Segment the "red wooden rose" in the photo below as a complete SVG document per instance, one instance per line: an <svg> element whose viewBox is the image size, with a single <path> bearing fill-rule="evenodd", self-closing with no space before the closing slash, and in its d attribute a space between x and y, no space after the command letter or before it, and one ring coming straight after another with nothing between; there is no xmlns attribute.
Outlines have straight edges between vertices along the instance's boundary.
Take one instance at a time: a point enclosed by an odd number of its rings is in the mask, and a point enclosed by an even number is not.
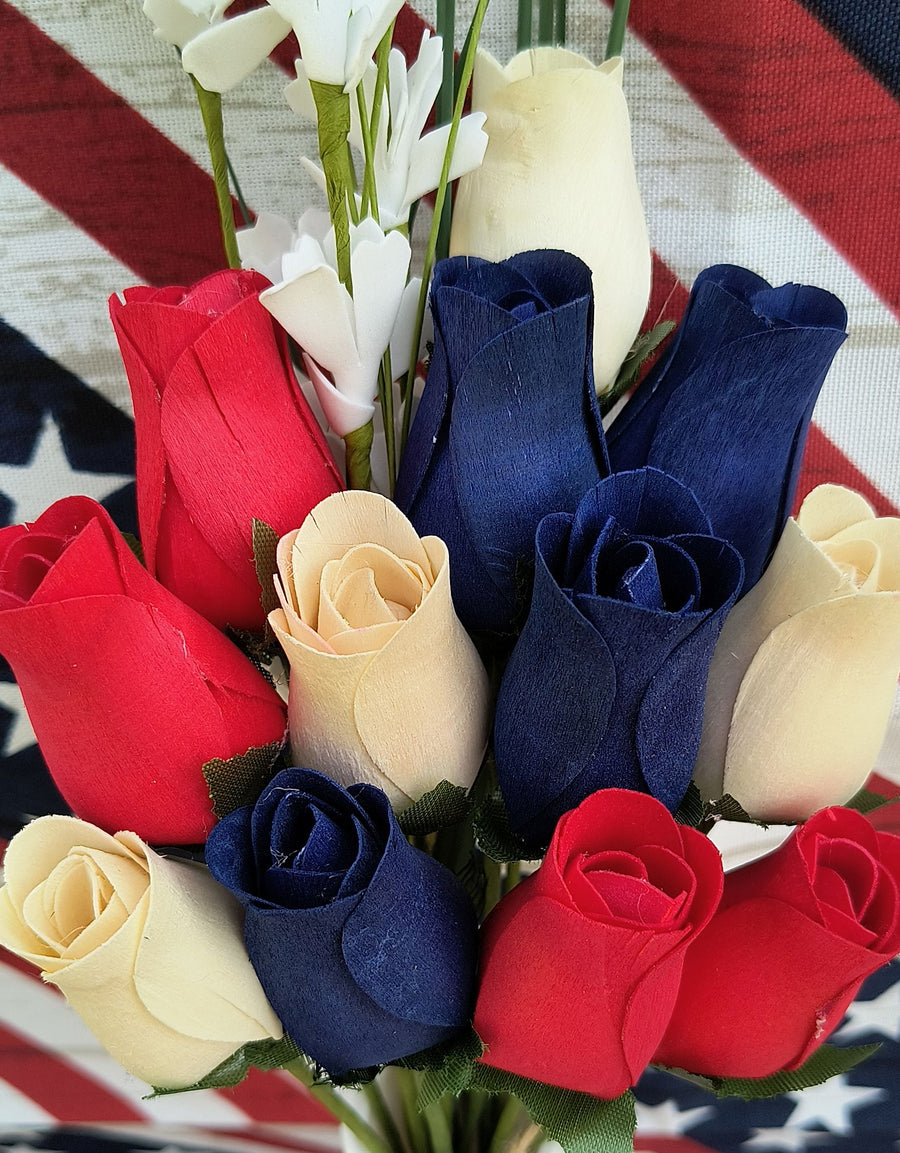
<svg viewBox="0 0 900 1153"><path fill-rule="evenodd" d="M860 813L834 806L817 812L775 853L727 875L720 908L703 934L688 950L681 990L669 1027L654 1060L702 1074L739 1077L761 1077L800 1066L839 1023L864 978L900 952L900 837L876 831Z"/></svg>
<svg viewBox="0 0 900 1153"><path fill-rule="evenodd" d="M136 425L138 509L141 537L149 570L168 588L218 626L261 630L264 620L252 548L252 518L266 521L280 536L300 525L314 505L343 486L325 439L299 388L289 362L284 335L257 299L269 281L252 271L225 270L188 289L136 287L110 299L110 311L132 392Z"/></svg>
<svg viewBox="0 0 900 1153"><path fill-rule="evenodd" d="M215 823L201 765L215 757L227 758L284 736L284 704L247 658L208 622L166 590L141 566L101 506L83 496L59 500L32 525L0 529L0 651L13 667L42 752L62 794L77 815L111 832L126 829L153 843L200 843Z"/></svg>
<svg viewBox="0 0 900 1153"><path fill-rule="evenodd" d="M536 1080L610 1099L634 1084L659 1043L676 998L686 946L711 918L722 889L722 867L718 850L703 834L677 824L662 804L649 795L618 789L598 791L560 819L542 867L504 898L485 924L481 982L474 1026L487 1047L485 1063Z"/></svg>

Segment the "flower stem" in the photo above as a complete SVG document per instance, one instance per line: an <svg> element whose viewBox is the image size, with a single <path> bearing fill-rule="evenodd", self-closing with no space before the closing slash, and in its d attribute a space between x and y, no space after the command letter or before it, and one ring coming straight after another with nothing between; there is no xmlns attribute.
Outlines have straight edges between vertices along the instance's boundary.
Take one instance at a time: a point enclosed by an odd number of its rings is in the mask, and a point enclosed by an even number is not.
<svg viewBox="0 0 900 1153"><path fill-rule="evenodd" d="M522 51L531 47L533 34L533 0L518 0L517 17L517 50Z"/></svg>
<svg viewBox="0 0 900 1153"><path fill-rule="evenodd" d="M394 1153L387 1143L347 1102L331 1085L315 1083L311 1071L303 1060L296 1060L283 1067L308 1088L312 1096L331 1112L341 1124L346 1126L370 1153Z"/></svg>
<svg viewBox="0 0 900 1153"><path fill-rule="evenodd" d="M564 46L566 41L567 21L567 5L566 0L556 0L555 13L554 42L557 45Z"/></svg>
<svg viewBox="0 0 900 1153"><path fill-rule="evenodd" d="M309 81L316 106L319 152L325 177L330 216L334 229L338 277L352 295L350 260L350 222L348 210L348 197L352 195L355 180L347 141L350 128L350 98L340 85Z"/></svg>
<svg viewBox="0 0 900 1153"><path fill-rule="evenodd" d="M609 59L621 55L627 22L630 0L615 0L610 28L608 36L605 59Z"/></svg>
<svg viewBox="0 0 900 1153"><path fill-rule="evenodd" d="M404 1070L398 1077L401 1101L409 1142L416 1153L432 1153L429 1132L422 1115L418 1109L418 1080L415 1072L411 1070Z"/></svg>
<svg viewBox="0 0 900 1153"><path fill-rule="evenodd" d="M344 436L346 451L346 470L348 487L352 489L371 490L372 481L371 462L371 451L374 435L373 421L370 419L366 424Z"/></svg>
<svg viewBox="0 0 900 1153"><path fill-rule="evenodd" d="M517 1131L522 1125L523 1119L527 1122L527 1116L521 1104L515 1096L509 1095L499 1116L489 1148L487 1153L504 1153L507 1145Z"/></svg>
<svg viewBox="0 0 900 1153"><path fill-rule="evenodd" d="M374 143L365 102L364 86L361 81L357 86L356 93L365 164L363 179L360 214L363 219L369 213L378 223L379 217L374 161Z"/></svg>
<svg viewBox="0 0 900 1153"><path fill-rule="evenodd" d="M375 55L376 69L376 79L373 100L371 120L371 131L373 142L377 143L384 94L387 89L389 95L389 57L395 24L394 20L377 47Z"/></svg>
<svg viewBox="0 0 900 1153"><path fill-rule="evenodd" d="M420 1114L424 1120L427 1128L433 1153L453 1153L452 1129L449 1123L441 1101L438 1101Z"/></svg>
<svg viewBox="0 0 900 1153"><path fill-rule="evenodd" d="M384 1097L379 1087L377 1079L363 1087L362 1091L367 1098L371 1105L377 1121L380 1125L388 1141L395 1153L411 1153L409 1146L401 1133L393 1114Z"/></svg>
<svg viewBox="0 0 900 1153"><path fill-rule="evenodd" d="M442 37L442 81L435 103L435 126L443 125L452 119L455 101L454 80L454 56L456 7L455 0L437 0L436 33ZM436 260L448 256L452 207L452 197L447 197L442 208L436 247Z"/></svg>
<svg viewBox="0 0 900 1153"><path fill-rule="evenodd" d="M210 155L226 260L229 268L240 268L240 260L237 245L234 218L228 176L228 161L225 149L221 101L221 94L204 89L195 78L191 75L204 126Z"/></svg>
<svg viewBox="0 0 900 1153"><path fill-rule="evenodd" d="M385 350L379 372L379 392L385 436L385 446L387 462L389 483L389 495L393 498L396 476L396 465L393 390L393 377L390 347Z"/></svg>
<svg viewBox="0 0 900 1153"><path fill-rule="evenodd" d="M433 217L425 257L408 371L404 388L401 451L405 448L410 426L414 386L425 311L431 275L435 261L436 248L444 202L447 195L451 162L465 103L465 98L474 68L476 49L489 0L478 0L467 41L450 130L439 182L435 196Z"/></svg>
<svg viewBox="0 0 900 1153"><path fill-rule="evenodd" d="M538 0L538 45L549 45L553 42L554 22L554 0Z"/></svg>

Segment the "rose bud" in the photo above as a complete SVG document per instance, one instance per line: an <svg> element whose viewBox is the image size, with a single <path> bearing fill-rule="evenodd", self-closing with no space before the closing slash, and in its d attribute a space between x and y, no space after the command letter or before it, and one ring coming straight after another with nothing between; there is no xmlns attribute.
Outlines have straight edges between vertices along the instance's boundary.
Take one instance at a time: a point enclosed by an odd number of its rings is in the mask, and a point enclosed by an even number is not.
<svg viewBox="0 0 900 1153"><path fill-rule="evenodd" d="M864 979L900 952L900 837L876 831L860 813L836 807L818 812L775 852L727 875L721 905L705 931L688 949L677 1005L653 1061L706 1075L756 1078L799 1067L839 1024Z"/></svg>
<svg viewBox="0 0 900 1153"><path fill-rule="evenodd" d="M437 537L420 538L395 504L376 494L355 490L335 495L316 507L301 528L279 541L276 587L282 607L268 617L289 661L289 728L294 761L318 769L345 785L366 781L384 790L397 810L416 800L443 780L468 788L477 776L488 739L489 689L485 670L472 643L453 612L447 547Z"/></svg>
<svg viewBox="0 0 900 1153"><path fill-rule="evenodd" d="M900 666L900 518L878 518L862 496L836 485L821 485L806 497L796 520L789 520L773 557L759 583L738 603L724 625L710 669L703 734L694 778L707 798L730 793L753 815L765 820L800 821L824 805L846 801L863 786L876 761L890 717Z"/></svg>
<svg viewBox="0 0 900 1153"><path fill-rule="evenodd" d="M128 827L149 842L174 844L201 842L215 821L201 766L214 757L225 759L282 738L286 726L282 701L248 659L209 623L156 582L133 555L103 507L83 496L59 500L32 525L0 529L0 650L12 667L44 758L65 800L78 815L110 831Z"/></svg>
<svg viewBox="0 0 900 1153"><path fill-rule="evenodd" d="M453 566L453 595L456 609L467 628L510 631L526 604L537 522L549 511L573 511L583 493L608 471L603 433L593 385L590 350L592 305L589 269L569 253L543 251L520 254L498 265L465 257L439 262L430 291L436 339L427 380L401 465L395 498L420 533L434 533L447 542Z"/></svg>
<svg viewBox="0 0 900 1153"><path fill-rule="evenodd" d="M711 535L710 522L684 485L653 468L608 476L585 495L574 514L556 513L543 519L537 530L535 588L528 619L506 668L497 703L494 744L499 780L513 827L534 848L547 844L558 817L597 789L614 786L650 792L674 811L688 788L700 739L707 671L723 621L741 586L742 568L736 549Z"/></svg>
<svg viewBox="0 0 900 1153"><path fill-rule="evenodd" d="M140 533L148 569L161 583L216 625L259 631L265 622L253 556L252 519L265 521L280 535L299 523L317 502L343 486L325 440L293 374L284 336L257 299L269 282L254 272L230 270L215 274L189 289L136 287L110 299L110 312L132 392L137 438L137 484Z"/></svg>
<svg viewBox="0 0 900 1153"><path fill-rule="evenodd" d="M136 1076L159 1088L181 1088L195 1083L246 1043L282 1037L281 1025L266 1000L243 946L241 906L199 864L159 856L130 831L111 835L72 817L41 817L16 834L7 848L4 865L6 884L0 892L0 944L41 968L44 980L57 987L114 1058Z"/></svg>
<svg viewBox="0 0 900 1153"><path fill-rule="evenodd" d="M633 164L629 112L622 89L623 63L619 57L595 67L588 59L566 49L543 47L520 52L504 69L487 52L479 52L474 73L473 108L486 112L488 144L482 166L462 179L454 207L450 252L455 255L472 255L498 261L530 248L562 249L581 258L592 272L595 313L593 336L593 370L599 392L610 388L639 330L649 299L651 268L650 247Z"/></svg>
<svg viewBox="0 0 900 1153"><path fill-rule="evenodd" d="M402 834L384 792L363 783L346 790L317 771L287 768L276 776L255 804L225 816L208 838L206 856L212 875L235 893L246 909L245 942L261 983L291 1038L333 1076L394 1060L446 1041L470 1019L475 984L476 930L474 910L460 882L442 864L411 846Z"/></svg>
<svg viewBox="0 0 900 1153"><path fill-rule="evenodd" d="M695 281L686 313L667 350L608 430L609 453L614 472L649 465L675 476L694 491L711 520L715 533L736 546L745 561L745 592L757 582L791 511L812 410L834 355L846 337L846 310L837 298L821 289L789 283L776 289L748 270L724 264L704 270Z"/></svg>
<svg viewBox="0 0 900 1153"><path fill-rule="evenodd" d="M659 802L645 794L615 789L596 792L560 819L543 865L501 901L485 924L475 1028L487 1047L485 1063L521 1076L612 1100L636 1082L659 1042L676 1000L686 947L710 919L722 890L722 865L717 848L697 830L678 825Z"/></svg>

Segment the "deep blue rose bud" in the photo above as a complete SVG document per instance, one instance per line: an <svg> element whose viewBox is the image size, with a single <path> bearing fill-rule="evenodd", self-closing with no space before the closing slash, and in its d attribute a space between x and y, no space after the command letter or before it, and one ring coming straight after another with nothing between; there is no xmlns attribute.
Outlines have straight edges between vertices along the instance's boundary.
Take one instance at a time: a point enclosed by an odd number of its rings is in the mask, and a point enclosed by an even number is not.
<svg viewBox="0 0 900 1153"><path fill-rule="evenodd" d="M711 535L710 523L691 492L676 480L653 468L606 477L585 495L574 514L550 514L541 521L536 534L535 584L529 615L501 682L495 720L495 752L500 784L513 828L535 849L546 847L559 817L598 789L613 787L649 792L673 811L686 793L699 745L708 668L724 618L737 597L742 579L742 559L731 545Z"/></svg>
<svg viewBox="0 0 900 1153"><path fill-rule="evenodd" d="M718 535L737 546L745 562L745 592L758 581L792 509L804 446L813 408L831 362L846 335L846 310L837 298L821 289L791 283L775 288L749 270L721 264L707 269L696 278L686 313L665 355L642 383L608 432L609 455L615 472L650 465L677 477L695 493Z"/></svg>
<svg viewBox="0 0 900 1153"><path fill-rule="evenodd" d="M461 256L438 263L430 295L435 331L434 348L424 392L402 461L395 499L420 533L440 536L449 546L454 605L467 628L509 631L528 602L536 524L548 511L573 511L583 493L608 472L605 444L592 376L592 294L590 269L577 257L550 249L516 255L500 264Z"/></svg>
<svg viewBox="0 0 900 1153"><path fill-rule="evenodd" d="M209 834L205 857L212 875L238 897L246 912L244 935L248 953L269 1001L296 1044L334 1076L408 1056L446 1040L469 1022L474 1004L477 929L473 907L460 883L447 868L407 843L383 791L362 783L346 789L312 769L281 770L255 804L227 815Z"/></svg>

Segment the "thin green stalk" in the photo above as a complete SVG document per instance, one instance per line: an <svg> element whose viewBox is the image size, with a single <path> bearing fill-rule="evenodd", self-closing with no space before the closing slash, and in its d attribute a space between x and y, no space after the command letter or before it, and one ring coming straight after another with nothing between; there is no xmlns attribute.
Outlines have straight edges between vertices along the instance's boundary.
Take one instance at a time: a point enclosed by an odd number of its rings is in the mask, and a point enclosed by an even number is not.
<svg viewBox="0 0 900 1153"><path fill-rule="evenodd" d="M517 17L517 51L522 51L532 46L533 28L533 10L534 4L533 0L518 0Z"/></svg>
<svg viewBox="0 0 900 1153"><path fill-rule="evenodd" d="M371 123L371 132L373 140L377 143L384 92L389 90L389 55L392 43L395 21L390 26L377 47L375 55L376 69L376 79L373 100Z"/></svg>
<svg viewBox="0 0 900 1153"><path fill-rule="evenodd" d="M503 890L505 895L509 893L519 882L521 878L521 861L514 861L507 864Z"/></svg>
<svg viewBox="0 0 900 1153"><path fill-rule="evenodd" d="M389 495L393 497L396 478L396 463L395 440L393 394L393 376L390 347L385 350L379 373L379 392L384 430L389 483Z"/></svg>
<svg viewBox="0 0 900 1153"><path fill-rule="evenodd" d="M630 3L630 0L615 0L607 43L605 59L609 59L621 55L623 46Z"/></svg>
<svg viewBox="0 0 900 1153"><path fill-rule="evenodd" d="M226 151L226 161L228 174L232 190L237 201L242 217L244 226L247 227L252 224L252 217L244 197L242 191L237 175L230 158Z"/></svg>
<svg viewBox="0 0 900 1153"><path fill-rule="evenodd" d="M486 881L483 916L486 917L499 901L502 895L501 866L485 854L484 863Z"/></svg>
<svg viewBox="0 0 900 1153"><path fill-rule="evenodd" d="M430 279L435 260L435 254L441 217L448 190L450 168L467 92L475 62L475 53L489 0L477 0L466 50L438 187L436 191L432 222L425 258L408 370L404 392L404 405L401 441L401 453L406 444L410 425L414 385Z"/></svg>
<svg viewBox="0 0 900 1153"><path fill-rule="evenodd" d="M423 1117L418 1108L419 1080L414 1070L403 1070L398 1074L397 1081L399 1087L404 1119L410 1144L417 1153L433 1153L428 1129Z"/></svg>
<svg viewBox="0 0 900 1153"><path fill-rule="evenodd" d="M442 83L435 102L435 126L447 124L452 119L456 95L454 80L454 57L456 6L455 0L437 0L436 33L442 37ZM447 197L442 207L436 247L436 259L443 259L448 255L449 248L452 208L452 197Z"/></svg>
<svg viewBox="0 0 900 1153"><path fill-rule="evenodd" d="M555 7L555 16L554 43L563 47L566 41L567 9L566 0L556 0Z"/></svg>
<svg viewBox="0 0 900 1153"><path fill-rule="evenodd" d="M441 1101L438 1101L421 1113L428 1131L433 1153L454 1153L451 1127L449 1123Z"/></svg>
<svg viewBox="0 0 900 1153"><path fill-rule="evenodd" d="M510 1095L503 1106L495 1127L493 1136L487 1153L503 1153L516 1131L522 1127L524 1112L523 1107L515 1096Z"/></svg>
<svg viewBox="0 0 900 1153"><path fill-rule="evenodd" d="M362 219L369 213L378 223L379 217L375 171L374 143L365 102L364 86L361 81L356 88L357 103L363 147L365 165L363 179L360 213Z"/></svg>
<svg viewBox="0 0 900 1153"><path fill-rule="evenodd" d="M353 195L355 180L347 141L350 128L350 96L338 85L309 81L316 106L319 152L325 177L330 216L334 228L338 277L352 295L348 201Z"/></svg>
<svg viewBox="0 0 900 1153"><path fill-rule="evenodd" d="M402 1135L391 1110L382 1093L376 1079L363 1087L362 1091L372 1107L376 1120L380 1125L394 1153L412 1153Z"/></svg>
<svg viewBox="0 0 900 1153"><path fill-rule="evenodd" d="M234 217L228 175L228 163L225 148L221 101L221 94L204 89L195 78L191 76L201 113L210 155L226 260L230 268L240 268L240 259L237 246Z"/></svg>
<svg viewBox="0 0 900 1153"><path fill-rule="evenodd" d="M553 43L554 25L554 0L538 0L538 45L549 45Z"/></svg>
<svg viewBox="0 0 900 1153"><path fill-rule="evenodd" d="M301 1059L287 1064L284 1068L306 1086L312 1096L331 1112L337 1119L351 1131L370 1153L394 1153L389 1145L346 1101L331 1085L314 1083L311 1071Z"/></svg>

